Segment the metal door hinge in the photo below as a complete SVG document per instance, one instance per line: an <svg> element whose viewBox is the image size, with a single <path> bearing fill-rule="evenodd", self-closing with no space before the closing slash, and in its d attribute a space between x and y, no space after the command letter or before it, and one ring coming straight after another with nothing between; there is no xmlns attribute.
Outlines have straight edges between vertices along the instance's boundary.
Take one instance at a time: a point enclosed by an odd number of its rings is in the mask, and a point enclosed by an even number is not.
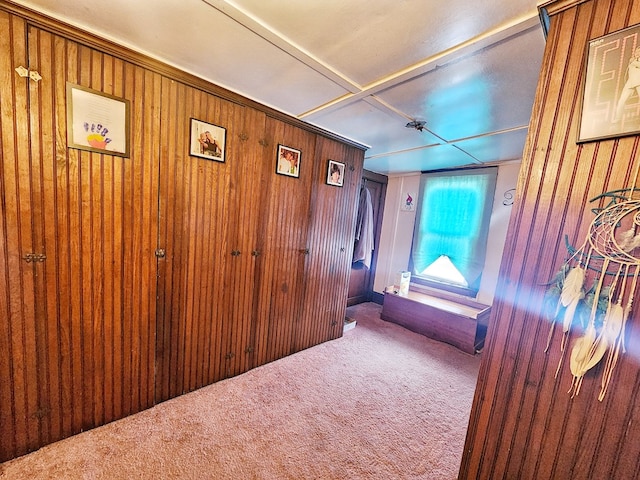
<svg viewBox="0 0 640 480"><path fill-rule="evenodd" d="M22 66L18 66L15 70L18 74L20 77L27 78L27 77L37 82L41 80L42 80L42 78L40 74L36 71L31 71L26 68Z"/></svg>
<svg viewBox="0 0 640 480"><path fill-rule="evenodd" d="M43 262L47 259L46 254L27 253L22 257L27 263L36 262Z"/></svg>

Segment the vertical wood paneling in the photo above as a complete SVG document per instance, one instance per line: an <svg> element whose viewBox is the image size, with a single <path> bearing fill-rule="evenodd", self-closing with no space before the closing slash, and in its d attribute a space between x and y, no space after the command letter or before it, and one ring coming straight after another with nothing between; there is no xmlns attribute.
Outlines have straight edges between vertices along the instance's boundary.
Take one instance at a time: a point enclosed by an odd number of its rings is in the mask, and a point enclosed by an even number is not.
<svg viewBox="0 0 640 480"><path fill-rule="evenodd" d="M352 246L357 184L362 168L362 151L269 115L262 110L232 102L37 27L0 10L0 263L0 462L68 436L136 412L158 402L341 335ZM130 158L124 158L67 148L66 81L130 100ZM227 128L226 162L220 163L188 155L191 117ZM275 174L278 143L302 150L300 179ZM343 189L324 185L328 158L344 161L350 168ZM44 79L37 83L17 76L13 69L20 64L38 71ZM26 253L46 254L44 262L25 262ZM165 249L165 258L156 258L156 248ZM232 258L232 249L242 253Z"/></svg>
<svg viewBox="0 0 640 480"><path fill-rule="evenodd" d="M225 163L189 156L190 119L194 118L230 129L235 107L215 97L164 78L162 83L163 97L161 112L162 136L167 142L167 148L162 147L161 162L160 212L161 221L160 246L167 252L159 272L159 301L161 305L158 316L156 360L158 374L156 378L156 400L161 401L213 382L220 378L219 360L225 343L221 331L223 319L223 299L226 264L228 252L226 246L229 224L229 210L228 199L230 170L235 160L228 155Z"/></svg>
<svg viewBox="0 0 640 480"><path fill-rule="evenodd" d="M0 411L11 413L13 419L1 435L8 438L0 452L2 460L22 454L51 442L153 405L153 398L155 306L155 258L153 254L157 236L157 120L148 106L159 100L159 76L47 33L19 22L18 32L12 18L3 13L1 18L8 23L2 37L7 43L2 50L4 73L21 64L39 72L44 78L38 83L12 75L2 86L3 110L10 104L17 114L2 116L2 167L3 277L17 283L19 289L5 282L2 305L8 305L7 315L2 315L3 328L7 331L9 357L3 357L3 390L12 394L0 397ZM66 108L65 89L67 80L132 100L133 149L130 159L66 149ZM28 263L20 259L27 253L46 254L45 261Z"/></svg>
<svg viewBox="0 0 640 480"><path fill-rule="evenodd" d="M260 265L257 305L255 317L256 325L256 365L260 365L292 353L295 317L303 298L301 281L306 254L310 195L314 169L315 135L267 117L266 136L268 144L264 149L262 160L267 166L271 165L272 174L266 176L263 192L264 201L259 250L264 253L259 257ZM278 143L301 151L299 178L275 174Z"/></svg>
<svg viewBox="0 0 640 480"><path fill-rule="evenodd" d="M3 385L0 389L0 421L3 433L0 437L0 443L4 459L18 454L37 445L38 424L29 418L33 401L28 396L29 368L26 362L33 357L25 352L27 339L25 335L27 316L33 315L34 293L32 286L33 267L22 260L22 252L30 252L31 246L29 240L31 219L29 201L29 188L21 189L21 182L28 184L29 174L22 178L19 167L28 157L28 133L25 128L27 111L27 82L14 73L15 64L26 64L25 22L2 12L0 16L0 40L2 48L0 52L0 117L2 154L1 159L0 191L2 210L0 217L2 223L1 254L2 279L0 285L1 302L0 365L3 377Z"/></svg>
<svg viewBox="0 0 640 480"><path fill-rule="evenodd" d="M301 312L296 321L296 351L342 335L348 288L348 280L354 244L355 216L358 210L354 207L358 195L362 171L363 151L320 137L318 141L314 163L314 188L310 212L309 241L310 254L307 260L305 274L305 294ZM326 185L326 179L329 159L345 163L344 184L342 188Z"/></svg>
<svg viewBox="0 0 640 480"><path fill-rule="evenodd" d="M589 40L640 21L640 8L630 2L605 0L582 3L553 17L519 182L516 205L510 224L498 291L503 292L494 304L459 478L577 479L638 478L639 440L630 425L636 423L639 406L635 394L640 376L637 357L632 352L640 334L633 321L628 329L627 352L616 369L612 387L603 402L598 402L602 364L587 374L579 395L572 399L568 393L571 377L567 358L556 380L554 374L560 358L559 343L560 334L556 333L548 353L544 352L549 326L541 311L545 285L561 265L567 254L564 242L564 234L574 246L581 243L593 218L590 199L603 192L628 187L638 160L638 136L579 145L575 142L579 119L586 46ZM639 317L637 305L631 317Z"/></svg>
<svg viewBox="0 0 640 480"><path fill-rule="evenodd" d="M261 192L268 176L274 175L270 161L264 161L264 147L260 142L265 140L266 115L253 109L235 107L233 125L237 126L236 130L230 129L227 154L232 167L232 174L228 207L229 211L229 237L225 247L225 253L230 260L226 274L223 335L226 341L223 376L232 376L248 370L254 365L255 337L254 323L258 292L257 284L260 267L265 257L259 237L264 201L264 196L255 194ZM230 257L231 250L241 251L240 256Z"/></svg>

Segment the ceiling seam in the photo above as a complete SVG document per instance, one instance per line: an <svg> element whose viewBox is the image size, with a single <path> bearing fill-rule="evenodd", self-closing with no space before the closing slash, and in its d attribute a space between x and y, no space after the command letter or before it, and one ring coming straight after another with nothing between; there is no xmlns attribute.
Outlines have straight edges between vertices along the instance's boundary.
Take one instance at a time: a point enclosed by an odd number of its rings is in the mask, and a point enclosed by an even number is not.
<svg viewBox="0 0 640 480"><path fill-rule="evenodd" d="M217 10L251 32L302 63L308 67L351 93L358 93L362 90L362 86L314 56L303 48L299 46L278 31L242 9L229 0L201 0L206 4Z"/></svg>
<svg viewBox="0 0 640 480"><path fill-rule="evenodd" d="M372 159L393 156L418 151L429 148L438 146L449 145L457 148L471 157L475 158L455 144L471 140L491 137L497 135L528 129L528 125L523 125L521 126L508 128L500 130L488 132L476 135L457 139L449 141L445 140L429 131L429 133L444 141L441 143L434 143L406 149L380 153L368 156L365 156L365 159Z"/></svg>
<svg viewBox="0 0 640 480"><path fill-rule="evenodd" d="M537 11L533 11L528 14L506 24L502 25L446 50L376 81L362 87L361 91L344 95L308 111L299 114L297 118L301 119L324 111L336 109L393 87L399 84L445 66L462 57L489 47L498 43L508 38L522 33L532 28L541 28ZM412 117L402 114L408 118Z"/></svg>

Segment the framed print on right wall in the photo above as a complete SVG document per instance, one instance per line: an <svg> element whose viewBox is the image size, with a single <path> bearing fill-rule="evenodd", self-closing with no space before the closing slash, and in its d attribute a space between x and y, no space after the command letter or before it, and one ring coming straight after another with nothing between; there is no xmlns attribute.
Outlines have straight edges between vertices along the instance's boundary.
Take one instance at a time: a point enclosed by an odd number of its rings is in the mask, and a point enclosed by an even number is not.
<svg viewBox="0 0 640 480"><path fill-rule="evenodd" d="M592 40L588 43L582 105L578 137L578 143L632 135L640 133L640 25L635 25Z"/></svg>

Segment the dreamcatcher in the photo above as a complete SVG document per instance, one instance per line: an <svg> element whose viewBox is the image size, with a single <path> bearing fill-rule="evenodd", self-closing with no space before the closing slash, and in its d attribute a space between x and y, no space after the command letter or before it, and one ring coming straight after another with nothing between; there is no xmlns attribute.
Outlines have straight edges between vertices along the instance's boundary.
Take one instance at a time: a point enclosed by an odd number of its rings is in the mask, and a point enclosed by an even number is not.
<svg viewBox="0 0 640 480"><path fill-rule="evenodd" d="M574 341L570 351L570 369L573 376L570 392L578 394L585 374L605 357L605 362L598 399L602 401L605 396L621 351L625 352L625 327L632 309L634 294L640 272L640 191L633 188L604 193L593 199L603 206L592 211L596 215L590 226L587 238L577 250L566 243L571 255L558 273L545 297L545 305L552 319L545 353L550 346L556 323L562 323L561 357L556 372L557 377L566 353L570 330L576 319L582 324L583 334Z"/></svg>

